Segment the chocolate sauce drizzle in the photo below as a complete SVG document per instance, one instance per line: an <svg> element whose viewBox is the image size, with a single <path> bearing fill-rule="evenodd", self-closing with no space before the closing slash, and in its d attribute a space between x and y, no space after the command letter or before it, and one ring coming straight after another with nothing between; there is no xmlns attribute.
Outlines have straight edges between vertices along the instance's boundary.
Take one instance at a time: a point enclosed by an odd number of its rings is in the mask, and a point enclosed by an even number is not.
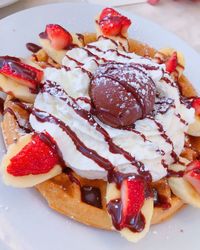
<svg viewBox="0 0 200 250"><path fill-rule="evenodd" d="M171 206L171 205L167 197L163 195L159 194L159 192L154 188L153 187L154 201L154 206L156 207L160 207L164 210L166 210L170 208Z"/></svg>
<svg viewBox="0 0 200 250"><path fill-rule="evenodd" d="M77 36L79 41L84 45L85 45L85 40L84 35L80 33L76 33Z"/></svg>
<svg viewBox="0 0 200 250"><path fill-rule="evenodd" d="M150 116L147 116L147 118L153 121L156 125L160 134L168 144L170 144L172 147L171 157L173 158L174 162L178 162L179 161L179 157L174 150L174 146L172 141L166 133L166 132L163 127L161 123L160 123L154 118Z"/></svg>
<svg viewBox="0 0 200 250"><path fill-rule="evenodd" d="M11 108L7 107L4 111L3 114L4 116L7 112L8 113L13 116L19 128L23 130L25 134L26 133L31 133L32 131L32 129L29 123L29 122L25 124L22 125L20 122L20 121L15 113Z"/></svg>
<svg viewBox="0 0 200 250"><path fill-rule="evenodd" d="M0 114L3 114L4 110L4 104L5 100L4 99L0 97Z"/></svg>
<svg viewBox="0 0 200 250"><path fill-rule="evenodd" d="M42 47L36 44L32 43L26 43L26 48L33 53L37 53Z"/></svg>
<svg viewBox="0 0 200 250"><path fill-rule="evenodd" d="M82 186L81 189L81 193L82 201L88 204L101 209L102 207L101 196L101 192L99 188L90 186Z"/></svg>
<svg viewBox="0 0 200 250"><path fill-rule="evenodd" d="M124 223L122 213L123 208L122 207L122 203L121 199L113 199L115 200L111 200L107 205L107 209L112 218L113 225L114 225L117 230L121 230L125 227L131 230L132 232L137 233L141 232L144 228L146 223L145 218L141 212L140 211L137 215L128 217Z"/></svg>

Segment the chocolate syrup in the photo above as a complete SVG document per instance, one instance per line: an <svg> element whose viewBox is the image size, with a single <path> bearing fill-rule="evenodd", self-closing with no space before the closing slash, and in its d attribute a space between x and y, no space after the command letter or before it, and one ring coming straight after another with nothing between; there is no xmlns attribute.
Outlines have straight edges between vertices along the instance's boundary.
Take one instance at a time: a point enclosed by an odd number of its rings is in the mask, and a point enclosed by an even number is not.
<svg viewBox="0 0 200 250"><path fill-rule="evenodd" d="M101 156L94 150L87 147L78 137L71 129L70 127L60 120L52 115L45 112L37 109L33 109L32 112L32 113L39 122L50 122L50 123L58 125L71 139L73 142L77 150L81 153L88 158L92 159L95 162L100 166L106 170L109 171L109 170L114 168L114 167L110 161Z"/></svg>
<svg viewBox="0 0 200 250"><path fill-rule="evenodd" d="M102 60L103 62L107 62L108 60L102 57L100 57L97 55L91 52L91 51L84 47L80 48L85 51L87 53L88 57L94 57L96 61L97 60Z"/></svg>
<svg viewBox="0 0 200 250"><path fill-rule="evenodd" d="M5 100L4 99L0 97L0 114L3 114L4 110L4 104Z"/></svg>
<svg viewBox="0 0 200 250"><path fill-rule="evenodd" d="M47 32L41 32L39 35L40 38L43 39L48 39L48 37Z"/></svg>
<svg viewBox="0 0 200 250"><path fill-rule="evenodd" d="M0 68L1 68L6 64L9 62L21 62L21 60L20 59L16 57L6 56L0 56Z"/></svg>
<svg viewBox="0 0 200 250"><path fill-rule="evenodd" d="M69 56L70 55L65 55L69 60L73 61L79 66L83 66L84 64Z"/></svg>
<svg viewBox="0 0 200 250"><path fill-rule="evenodd" d="M37 53L41 48L42 47L38 45L33 43L26 43L26 48L30 51L34 53Z"/></svg>
<svg viewBox="0 0 200 250"><path fill-rule="evenodd" d="M102 35L100 36L99 36L97 40L100 40L102 38L108 40L109 40L114 44L117 46L118 46L117 42L113 39L106 37Z"/></svg>
<svg viewBox="0 0 200 250"><path fill-rule="evenodd" d="M171 108L175 108L174 100L170 98L161 97L160 96L156 102L155 102L153 114L154 114L154 116L158 114L164 114Z"/></svg>
<svg viewBox="0 0 200 250"><path fill-rule="evenodd" d="M121 199L116 199L109 201L109 203L107 205L107 209L109 213L111 216L113 224L117 230L123 230L121 229L126 228L130 229L133 232L138 233L142 231L143 231L144 228L146 223L145 218L141 212L140 211L137 215L128 217L125 222L124 219L123 214L122 209L123 211L122 203Z"/></svg>
<svg viewBox="0 0 200 250"><path fill-rule="evenodd" d="M170 202L169 202L167 197L163 195L159 194L159 192L154 188L153 187L154 201L154 206L156 207L160 207L164 210L166 210L170 208L171 206Z"/></svg>
<svg viewBox="0 0 200 250"><path fill-rule="evenodd" d="M79 41L84 45L85 45L84 35L79 33L76 33L77 36Z"/></svg>
<svg viewBox="0 0 200 250"><path fill-rule="evenodd" d="M183 119L179 113L175 115L179 118L179 119L181 122L182 123L185 125L188 125L188 123Z"/></svg>
<svg viewBox="0 0 200 250"><path fill-rule="evenodd" d="M3 113L5 115L7 113L11 114L14 118L19 128L21 129L26 133L31 133L32 131L32 129L28 121L26 124L22 125L20 122L20 121L15 113L12 109L8 107L8 108L5 109Z"/></svg>
<svg viewBox="0 0 200 250"><path fill-rule="evenodd" d="M183 177L183 176L185 172L186 171L180 170L181 171L176 171L169 169L166 171L168 172L167 177L175 177L179 178Z"/></svg>
<svg viewBox="0 0 200 250"><path fill-rule="evenodd" d="M82 186L81 189L81 197L82 201L90 205L98 208L102 208L101 197L101 192L99 188L90 186Z"/></svg>
<svg viewBox="0 0 200 250"><path fill-rule="evenodd" d="M159 131L161 136L165 139L166 142L172 146L172 149L171 156L174 160L174 162L178 162L179 161L179 157L178 156L174 150L174 146L173 143L169 137L166 133L161 123L160 123L153 118L154 117L148 116L149 119L155 122L156 126L157 126L158 130Z"/></svg>
<svg viewBox="0 0 200 250"><path fill-rule="evenodd" d="M79 180L74 176L73 171L73 170L68 167L65 167L63 170L64 173L68 175L69 178L72 183L76 183L80 188L81 186L81 184Z"/></svg>
<svg viewBox="0 0 200 250"><path fill-rule="evenodd" d="M20 101L20 100L16 98L13 98L10 100L22 109L29 113L30 115L32 111L32 106L31 108L30 104L24 103Z"/></svg>

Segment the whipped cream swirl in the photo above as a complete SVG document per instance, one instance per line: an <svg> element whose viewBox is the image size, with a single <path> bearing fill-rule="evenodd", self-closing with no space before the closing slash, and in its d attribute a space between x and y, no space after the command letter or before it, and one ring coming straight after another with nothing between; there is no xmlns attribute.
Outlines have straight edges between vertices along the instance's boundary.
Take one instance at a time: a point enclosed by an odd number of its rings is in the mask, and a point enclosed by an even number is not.
<svg viewBox="0 0 200 250"><path fill-rule="evenodd" d="M137 173L138 169L125 154L117 153L110 150L111 144L127 153L144 167L144 170L149 171L154 182L160 179L167 175L166 165L172 164L180 154L184 146L185 137L188 127L194 120L194 108L189 109L180 102L180 94L178 88L169 75L165 70L165 66L154 63L151 59L144 58L132 53L119 50L118 46L114 41L107 39L103 39L96 42L91 43L82 48L76 48L69 50L63 60L61 69L50 68L46 68L43 88L37 96L34 104L34 108L42 111L46 116L51 115L54 119L54 123L51 119L47 119L41 122L34 114L30 116L30 123L34 130L38 132L47 131L55 140L63 156L65 163L81 176L90 179L107 179L107 172L93 157L89 157L84 152L84 147L80 151L75 144L71 136L58 125L58 122L66 125L70 130L79 140L85 147L104 159L110 162L115 168L124 173ZM153 114L135 122L132 129L119 129L111 127L103 123L90 113L91 109L91 103L89 92L91 78L99 65L108 61L124 63L133 63L139 65L154 82L156 87L157 94ZM138 78L142 81L142 75L138 74ZM108 141L106 135L110 138Z"/></svg>

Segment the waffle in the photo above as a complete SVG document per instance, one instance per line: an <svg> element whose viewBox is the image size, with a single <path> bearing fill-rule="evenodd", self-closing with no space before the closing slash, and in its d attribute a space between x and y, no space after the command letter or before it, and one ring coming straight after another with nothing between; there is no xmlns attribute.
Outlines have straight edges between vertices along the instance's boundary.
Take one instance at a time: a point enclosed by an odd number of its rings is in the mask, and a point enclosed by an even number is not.
<svg viewBox="0 0 200 250"><path fill-rule="evenodd" d="M106 208L106 182L101 180L92 180L84 179L73 172L73 176L80 182L80 186L76 182L72 182L68 174L63 173L36 186L37 189L48 203L50 207L58 212L84 224L98 228L109 230L113 229L111 218L108 215ZM5 103L4 110L11 109L15 115L11 112L5 112L2 123L2 130L6 145L7 146L17 141L25 133L19 126L26 124L28 128L28 120L29 114L23 109L18 106L12 101L12 97L8 96ZM171 191L166 179L163 179L152 184L154 189L156 190L159 195L164 195L167 199L167 203L171 205L167 208L159 207L154 207L154 214L151 223L156 224L164 221L175 214L178 210L184 206L184 202L174 195ZM82 201L81 194L81 186L97 187L100 191L102 208L98 208ZM130 39L129 41L130 51L142 56L147 56L154 57L156 50L135 40ZM42 67L50 66L59 67L42 49L40 51L34 54L31 58L32 61ZM193 87L186 77L182 75L179 80L179 85L181 86L182 94L188 97L196 95L195 89ZM186 148L183 153L186 158L193 160L195 156L195 151L200 151L200 139L196 137L189 137L190 142L195 150L189 148ZM85 34L85 44L96 40L96 35L92 33L90 34Z"/></svg>

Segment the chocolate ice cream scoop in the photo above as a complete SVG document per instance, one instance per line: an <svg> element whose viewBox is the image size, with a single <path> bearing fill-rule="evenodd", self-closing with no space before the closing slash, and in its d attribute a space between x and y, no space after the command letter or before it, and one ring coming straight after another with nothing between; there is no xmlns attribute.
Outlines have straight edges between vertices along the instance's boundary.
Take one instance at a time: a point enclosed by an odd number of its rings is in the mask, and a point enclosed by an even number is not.
<svg viewBox="0 0 200 250"><path fill-rule="evenodd" d="M103 122L113 127L121 127L128 126L134 123L136 120L144 118L147 115L152 111L154 106L155 100L156 91L155 84L152 79L148 76L147 71L140 65L132 63L126 63L108 62L100 65L94 75L90 88L90 95L93 103L94 109L94 114Z"/></svg>

